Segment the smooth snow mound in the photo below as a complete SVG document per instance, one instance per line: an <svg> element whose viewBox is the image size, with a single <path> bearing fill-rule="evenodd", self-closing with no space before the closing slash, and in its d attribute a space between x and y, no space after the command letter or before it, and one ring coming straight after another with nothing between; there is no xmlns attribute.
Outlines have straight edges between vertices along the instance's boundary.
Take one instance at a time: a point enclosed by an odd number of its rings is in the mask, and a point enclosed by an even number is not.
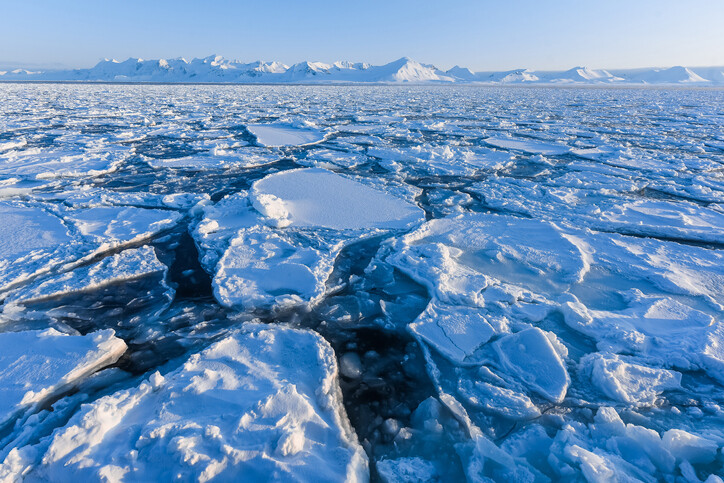
<svg viewBox="0 0 724 483"><path fill-rule="evenodd" d="M65 427L56 431L45 454L37 456L38 465L29 477L54 481L94 481L111 479L115 481L171 481L177 479L199 481L364 481L369 479L367 458L347 421L337 380L337 364L333 350L325 340L314 332L257 324L245 324L241 329L190 358L182 367L163 376L157 372L137 387L120 391L83 406Z"/></svg>
<svg viewBox="0 0 724 483"><path fill-rule="evenodd" d="M286 171L270 175L254 183L250 194L254 207L272 220L276 226L316 227L341 230L348 229L403 229L424 220L424 212L418 207L400 199L324 169L311 168Z"/></svg>
<svg viewBox="0 0 724 483"><path fill-rule="evenodd" d="M257 139L257 143L263 146L270 147L300 146L319 143L325 139L324 133L318 130L312 129L304 129L282 124L253 124L246 127Z"/></svg>

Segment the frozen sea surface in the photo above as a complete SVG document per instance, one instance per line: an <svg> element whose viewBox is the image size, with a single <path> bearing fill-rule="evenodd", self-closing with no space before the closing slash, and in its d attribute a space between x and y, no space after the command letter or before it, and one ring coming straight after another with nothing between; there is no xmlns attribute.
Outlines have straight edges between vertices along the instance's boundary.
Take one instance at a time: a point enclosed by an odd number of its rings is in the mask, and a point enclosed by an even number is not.
<svg viewBox="0 0 724 483"><path fill-rule="evenodd" d="M0 481L91 481L188 480L461 481L722 481L724 452L724 91L715 89L586 89L582 88L88 85L1 84L0 117Z"/></svg>

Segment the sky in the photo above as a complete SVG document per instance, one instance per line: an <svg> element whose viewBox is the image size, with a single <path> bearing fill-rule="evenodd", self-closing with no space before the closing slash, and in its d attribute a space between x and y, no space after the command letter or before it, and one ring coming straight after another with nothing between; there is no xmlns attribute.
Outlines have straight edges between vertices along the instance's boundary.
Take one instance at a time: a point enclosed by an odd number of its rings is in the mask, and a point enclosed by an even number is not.
<svg viewBox="0 0 724 483"><path fill-rule="evenodd" d="M52 68L93 66L101 59L203 57L213 54L247 62L262 60L291 64L305 60L328 62L347 60L383 64L405 56L446 69L458 64L479 71L516 69L561 70L577 66L614 69L619 68L724 65L724 0L440 0L436 1L416 0L259 0L253 1L201 0L0 0L0 67Z"/></svg>

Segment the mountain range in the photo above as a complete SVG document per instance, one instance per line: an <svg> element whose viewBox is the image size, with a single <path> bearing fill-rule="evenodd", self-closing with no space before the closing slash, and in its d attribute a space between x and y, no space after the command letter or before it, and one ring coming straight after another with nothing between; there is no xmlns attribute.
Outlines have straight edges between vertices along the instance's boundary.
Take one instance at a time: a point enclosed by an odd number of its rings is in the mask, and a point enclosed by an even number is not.
<svg viewBox="0 0 724 483"><path fill-rule="evenodd" d="M194 83L234 83L243 84L262 83L297 84L320 83L340 84L351 83L376 84L423 83L546 84L578 84L699 85L724 85L724 67L688 67L652 68L621 70L596 70L585 67L575 67L566 71L537 71L526 69L490 72L474 72L458 65L444 72L433 65L419 63L406 57L378 66L366 63L336 62L332 64L317 62L302 62L290 66L277 62L257 62L246 63L228 60L220 56L211 56L188 61L184 58L147 60L132 58L122 61L106 59L89 69L33 71L17 69L0 72L0 81L60 81L115 82Z"/></svg>

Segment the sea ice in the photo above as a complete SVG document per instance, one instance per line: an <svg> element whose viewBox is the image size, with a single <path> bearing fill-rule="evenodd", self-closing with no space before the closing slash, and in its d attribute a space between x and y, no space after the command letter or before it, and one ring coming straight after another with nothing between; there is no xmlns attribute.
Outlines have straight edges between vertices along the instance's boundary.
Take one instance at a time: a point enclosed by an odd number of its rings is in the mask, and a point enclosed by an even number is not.
<svg viewBox="0 0 724 483"><path fill-rule="evenodd" d="M278 479L332 481L365 481L368 477L367 458L346 418L337 381L337 364L331 347L319 336L312 332L264 325L248 324L192 357L179 368L164 375L156 372L138 386L113 393L86 405L62 428L36 446L36 457L24 461L27 478L61 482L70 478L93 479L113 478L154 481L191 477L205 481L213 478L263 480L274 474ZM11 465L22 454L32 451L21 449L6 459L5 466Z"/></svg>
<svg viewBox="0 0 724 483"><path fill-rule="evenodd" d="M337 254L350 241L389 231L406 229L423 220L423 211L404 200L323 169L309 168L272 174L254 183L247 198L239 196L222 200L216 208L206 207L206 216L197 227L196 235L205 251L214 251L202 255L203 262L214 274L214 291L221 304L238 307L287 306L313 302L323 294ZM223 225L216 221L224 219Z"/></svg>
<svg viewBox="0 0 724 483"><path fill-rule="evenodd" d="M263 146L271 147L303 146L322 142L325 138L325 134L317 129L305 128L300 128L289 125L279 124L251 124L246 127L257 139L257 143Z"/></svg>
<svg viewBox="0 0 724 483"><path fill-rule="evenodd" d="M530 328L514 334L507 335L497 341L494 345L504 367L534 391L553 402L561 402L565 396L570 380L564 361L556 348L551 342L550 337L556 337L552 334L544 332L537 328Z"/></svg>
<svg viewBox="0 0 724 483"><path fill-rule="evenodd" d="M70 271L48 279L29 284L11 292L5 300L5 303L29 303L69 294L92 290L115 283L132 280L158 273L165 274L168 268L158 260L152 247L146 246L136 249L129 249L108 257L95 264Z"/></svg>
<svg viewBox="0 0 724 483"><path fill-rule="evenodd" d="M270 175L254 183L250 194L254 207L280 227L287 226L325 228L339 230L372 229L400 229L407 228L421 220L421 210L417 207L388 194L368 187L353 180L323 169L309 168L310 169L290 170Z"/></svg>
<svg viewBox="0 0 724 483"><path fill-rule="evenodd" d="M652 405L659 394L666 390L673 390L680 389L681 373L664 369L653 368L631 361L628 357L611 354L594 353L585 357L581 362L585 366L590 367L592 383L611 399L625 403L637 405Z"/></svg>
<svg viewBox="0 0 724 483"><path fill-rule="evenodd" d="M546 155L559 155L564 154L570 151L569 147L564 145L548 143L536 140L517 139L509 138L497 138L491 137L483 140L488 144L494 147L506 149L522 151L528 153Z"/></svg>

